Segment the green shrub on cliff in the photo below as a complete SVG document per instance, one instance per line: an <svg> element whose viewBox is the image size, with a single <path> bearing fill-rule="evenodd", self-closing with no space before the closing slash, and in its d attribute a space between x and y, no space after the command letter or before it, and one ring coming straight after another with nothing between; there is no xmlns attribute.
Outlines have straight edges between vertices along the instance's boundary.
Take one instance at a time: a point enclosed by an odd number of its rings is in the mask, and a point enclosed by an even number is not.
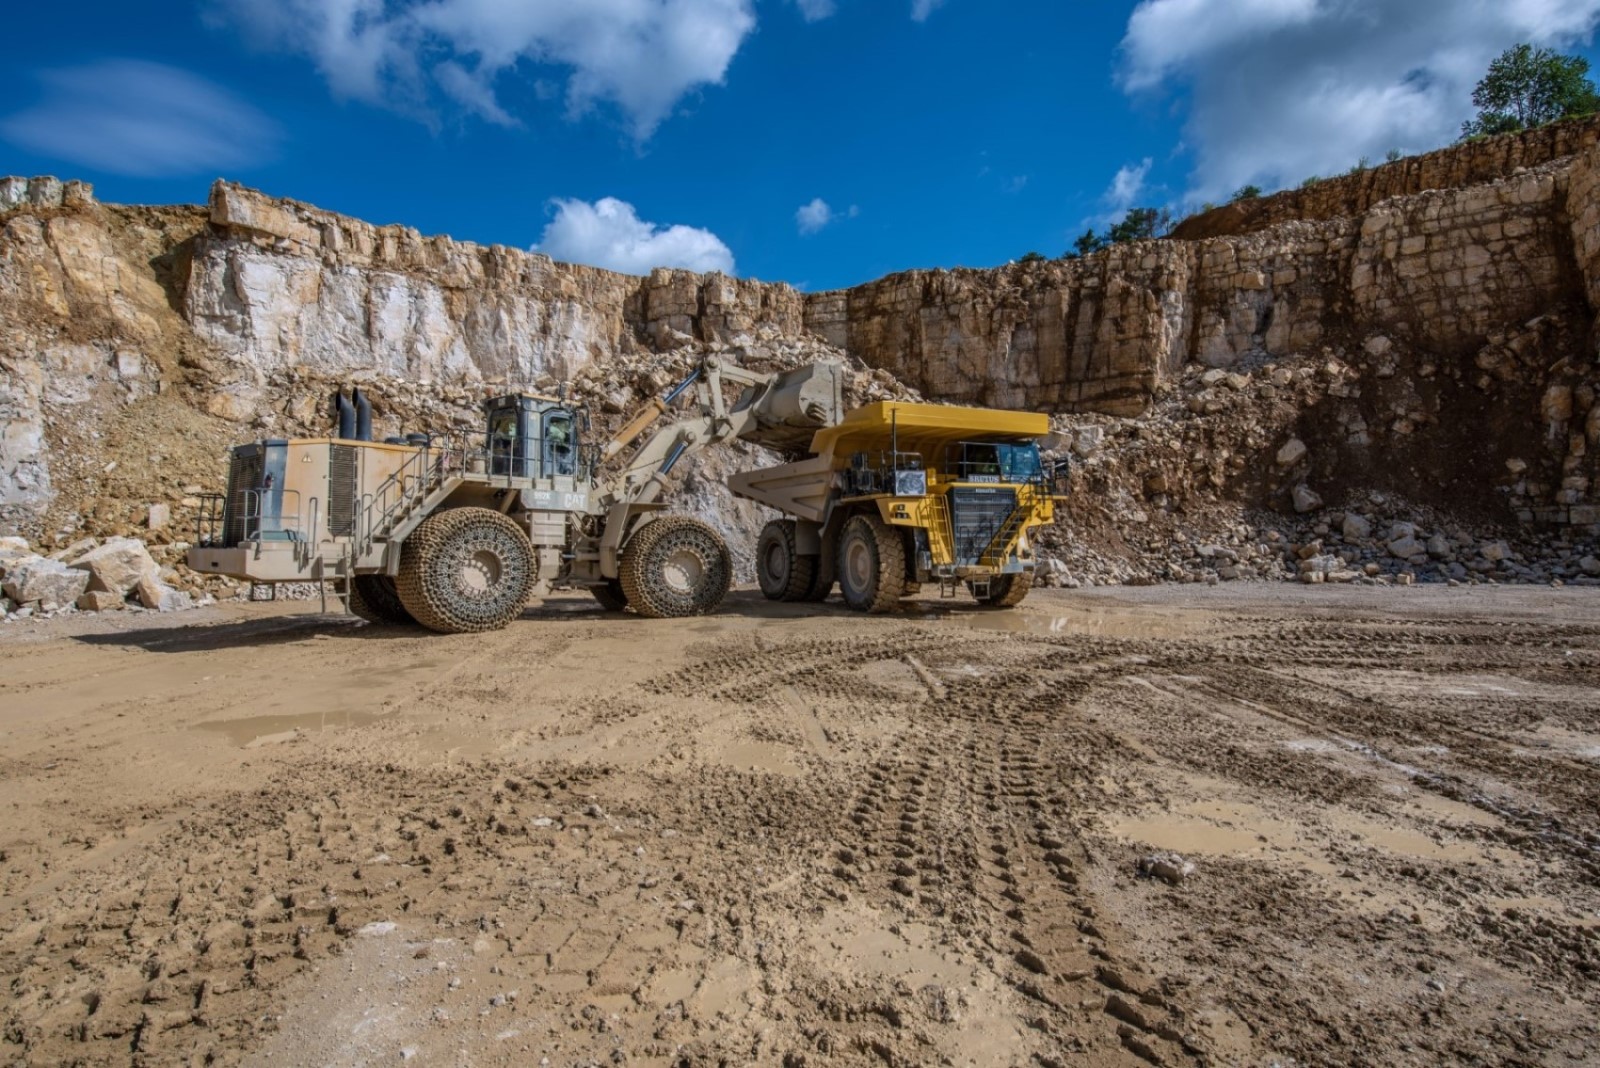
<svg viewBox="0 0 1600 1068"><path fill-rule="evenodd" d="M1463 139L1529 129L1567 118L1600 112L1600 96L1589 76L1589 61L1579 56L1562 55L1551 50L1522 43L1505 51L1492 62L1485 76L1478 84L1471 99L1479 115L1463 125Z"/></svg>

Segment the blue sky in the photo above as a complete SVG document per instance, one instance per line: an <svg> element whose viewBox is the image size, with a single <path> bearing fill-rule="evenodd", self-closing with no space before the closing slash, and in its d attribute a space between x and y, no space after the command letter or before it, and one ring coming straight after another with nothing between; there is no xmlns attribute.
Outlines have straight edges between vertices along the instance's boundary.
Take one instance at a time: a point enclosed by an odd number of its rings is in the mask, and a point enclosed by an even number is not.
<svg viewBox="0 0 1600 1068"><path fill-rule="evenodd" d="M158 4L79 0L65 27L49 5L19 5L7 15L8 36L31 43L0 72L0 172L90 179L105 200L148 203L199 202L217 175L360 217L642 273L652 264L715 268L818 290L857 283L910 267L994 266L1032 250L1058 256L1086 226L1101 226L1134 205L1170 206L1179 214L1251 181L1270 188L1345 169L1359 158L1447 143L1470 112L1470 88L1494 53L1522 39L1589 54L1600 0L660 0L167 0Z"/></svg>

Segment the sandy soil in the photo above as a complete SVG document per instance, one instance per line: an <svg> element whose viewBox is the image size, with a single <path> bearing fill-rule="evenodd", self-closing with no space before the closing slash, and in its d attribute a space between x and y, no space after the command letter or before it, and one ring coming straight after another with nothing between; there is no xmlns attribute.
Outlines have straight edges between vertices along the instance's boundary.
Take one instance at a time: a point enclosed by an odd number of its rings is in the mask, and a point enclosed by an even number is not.
<svg viewBox="0 0 1600 1068"><path fill-rule="evenodd" d="M602 615L581 597L557 598L495 636L446 638L310 615L305 605L220 607L180 617L73 620L3 630L0 653L0 969L6 981L0 1064L444 1065L1597 1064L1600 1030L1600 597L1587 590L1170 588L1037 594L1011 615L929 600L889 620L737 594L719 617L670 623ZM1139 875L1140 860L1171 849L1196 866L1177 886Z"/></svg>

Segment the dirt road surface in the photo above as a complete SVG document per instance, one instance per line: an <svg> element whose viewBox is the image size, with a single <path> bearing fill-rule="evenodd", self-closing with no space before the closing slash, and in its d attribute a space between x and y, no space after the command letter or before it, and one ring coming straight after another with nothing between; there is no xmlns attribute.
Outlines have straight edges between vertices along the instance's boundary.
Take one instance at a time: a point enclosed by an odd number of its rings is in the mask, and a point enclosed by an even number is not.
<svg viewBox="0 0 1600 1068"><path fill-rule="evenodd" d="M254 606L5 629L0 648L0 972L5 978L0 1064L291 1065L1575 1065L1600 1060L1600 597L1574 590L1167 589L1037 594L1013 614L924 599L902 617L865 618L832 606L775 606L740 592L719 616L680 622L605 615L577 595L553 599L501 634L447 638L306 614L306 606ZM1142 861L1181 853L1145 875Z"/></svg>

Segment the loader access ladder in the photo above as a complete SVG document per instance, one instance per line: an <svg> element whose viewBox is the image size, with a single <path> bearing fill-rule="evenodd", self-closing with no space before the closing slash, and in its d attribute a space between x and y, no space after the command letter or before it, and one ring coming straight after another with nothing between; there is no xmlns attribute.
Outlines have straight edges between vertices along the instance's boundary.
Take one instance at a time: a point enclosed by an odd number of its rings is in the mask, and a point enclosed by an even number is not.
<svg viewBox="0 0 1600 1068"><path fill-rule="evenodd" d="M362 560L373 552L379 542L386 541L422 508L431 506L433 497L447 482L449 451L428 446L420 449L361 502L358 529L349 549L354 562Z"/></svg>

